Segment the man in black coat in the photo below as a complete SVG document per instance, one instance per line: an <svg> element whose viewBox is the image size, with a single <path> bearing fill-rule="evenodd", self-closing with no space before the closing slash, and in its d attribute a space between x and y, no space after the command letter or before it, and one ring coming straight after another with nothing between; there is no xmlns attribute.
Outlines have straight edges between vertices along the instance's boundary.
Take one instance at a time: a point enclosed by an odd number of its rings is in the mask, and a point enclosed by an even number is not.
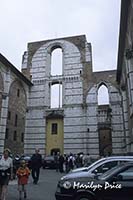
<svg viewBox="0 0 133 200"><path fill-rule="evenodd" d="M35 149L35 154L32 155L31 160L31 165L32 173L33 183L36 184L37 184L37 183L39 179L40 169L42 165L42 157L40 153L39 155L40 150L39 149Z"/></svg>
<svg viewBox="0 0 133 200"><path fill-rule="evenodd" d="M64 159L63 155L60 155L59 160L59 170L62 174L63 173L63 169Z"/></svg>

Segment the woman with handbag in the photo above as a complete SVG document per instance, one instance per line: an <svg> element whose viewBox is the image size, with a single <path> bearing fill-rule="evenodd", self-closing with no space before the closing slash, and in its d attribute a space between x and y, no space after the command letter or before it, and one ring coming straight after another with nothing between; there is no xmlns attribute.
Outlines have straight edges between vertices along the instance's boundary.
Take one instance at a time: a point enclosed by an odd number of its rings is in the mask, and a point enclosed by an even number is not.
<svg viewBox="0 0 133 200"><path fill-rule="evenodd" d="M9 182L10 176L12 180L13 175L12 177L13 173L13 162L11 157L10 156L10 151L7 147L6 150L5 148L2 156L0 160L0 200L6 200L7 188Z"/></svg>

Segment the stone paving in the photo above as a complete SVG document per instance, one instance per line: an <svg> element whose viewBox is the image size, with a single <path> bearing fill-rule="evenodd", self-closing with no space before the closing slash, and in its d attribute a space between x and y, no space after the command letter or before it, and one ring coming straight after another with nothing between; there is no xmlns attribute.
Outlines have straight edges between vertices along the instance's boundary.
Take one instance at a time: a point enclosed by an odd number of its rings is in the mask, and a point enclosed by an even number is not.
<svg viewBox="0 0 133 200"><path fill-rule="evenodd" d="M40 178L40 180L37 185L34 185L32 181L32 177L30 176L28 185L27 186L27 200L55 200L54 194L55 194L57 183L61 176L65 175L60 173L54 170L46 169L41 169ZM17 184L17 180L12 180L14 181L11 181L8 187L8 191L7 200L19 200L18 195Z"/></svg>

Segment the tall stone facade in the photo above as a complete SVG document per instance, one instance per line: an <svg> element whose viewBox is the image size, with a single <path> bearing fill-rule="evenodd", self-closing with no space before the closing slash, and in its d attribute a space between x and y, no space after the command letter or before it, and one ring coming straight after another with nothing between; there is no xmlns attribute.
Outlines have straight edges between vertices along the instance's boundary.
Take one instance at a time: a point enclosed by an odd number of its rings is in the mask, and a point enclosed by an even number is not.
<svg viewBox="0 0 133 200"><path fill-rule="evenodd" d="M132 79L133 63L133 4L131 0L121 0L121 14L118 59L117 70L93 72L92 67L92 55L91 44L87 42L85 35L54 39L35 42L28 44L27 52L24 52L22 63L22 73L17 70L4 56L0 54L0 153L2 153L3 148L7 147L11 148L12 152L20 154L24 152L31 154L35 148L40 148L42 154L51 154L59 151L62 153L78 153L80 152L89 153L93 156L103 156L113 154L128 154L133 152L133 77ZM62 50L62 74L52 75L51 68L52 53L58 48ZM52 87L58 83L59 88L59 94L62 93L62 99L57 108L51 107L51 96ZM107 88L109 100L108 104L102 105L98 105L98 92L102 85Z"/></svg>
<svg viewBox="0 0 133 200"><path fill-rule="evenodd" d="M125 144L126 148L126 152L131 153L133 152L133 2L132 0L126 1L127 0L122 0L121 3L121 10L120 23L119 44L118 54L117 71L117 80L122 98L123 112L124 124Z"/></svg>
<svg viewBox="0 0 133 200"><path fill-rule="evenodd" d="M122 100L118 86L116 82L116 70L111 70L113 71L95 72L93 73L92 77L92 81L93 83L91 87L88 91L86 102L87 104L87 124L89 128L89 134L88 132L89 142L88 141L89 148L89 152L96 152L96 148L97 150L97 154L105 155L109 154L120 154L125 152L124 142L123 123L122 104L121 106ZM109 99L109 105L104 105L102 106L98 105L98 90L101 85L105 85L108 89ZM101 148L100 146L101 143Z"/></svg>
<svg viewBox="0 0 133 200"><path fill-rule="evenodd" d="M53 153L54 151L59 151L62 153L76 153L80 152L89 153L94 156L103 155L110 153L113 154L125 153L125 140L123 114L122 97L116 81L116 71L96 72L92 72L92 57L91 44L87 42L85 35L69 37L29 43L27 50L23 55L22 68L22 72L32 81L33 85L30 89L27 101L27 106L24 147L25 153L32 153L35 148L40 148L42 153L47 154ZM51 75L51 56L53 51L59 47L62 51L62 75ZM50 104L51 100L51 86L58 83L62 86L62 106L57 108L51 108ZM101 107L98 106L98 90L103 84L107 87L109 95L109 104ZM60 129L60 137L57 137L59 131L58 127L64 127ZM50 141L53 145L51 148Z"/></svg>
<svg viewBox="0 0 133 200"><path fill-rule="evenodd" d="M27 105L27 100L29 88L32 84L29 80L10 63L1 53L0 56L0 153L2 153L4 148L6 147L10 148L13 154L22 154L24 151L24 142L25 124L25 120Z"/></svg>
<svg viewBox="0 0 133 200"><path fill-rule="evenodd" d="M34 148L40 148L42 154L51 154L59 151L62 153L78 153L80 152L89 153L93 156L103 156L113 154L128 154L133 152L133 62L133 0L121 0L121 7L120 28L118 57L117 70L93 72L92 67L92 55L91 44L87 42L85 35L47 40L29 43L26 52L24 52L22 63L22 73L17 70L1 53L0 56L0 154L5 147L9 147L14 154L29 153L33 153ZM51 70L52 52L58 48L62 50L62 74L52 75ZM62 103L56 108L51 107L51 96L52 86L56 85L57 83L59 87L59 94L62 93ZM102 85L107 88L109 100L108 104L102 105L98 105L98 92Z"/></svg>

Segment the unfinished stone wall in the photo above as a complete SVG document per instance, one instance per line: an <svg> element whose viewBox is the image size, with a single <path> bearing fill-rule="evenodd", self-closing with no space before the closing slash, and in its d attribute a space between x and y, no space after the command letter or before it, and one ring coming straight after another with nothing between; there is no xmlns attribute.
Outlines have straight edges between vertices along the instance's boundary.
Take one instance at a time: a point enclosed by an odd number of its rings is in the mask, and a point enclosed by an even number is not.
<svg viewBox="0 0 133 200"><path fill-rule="evenodd" d="M5 147L12 149L12 153L17 154L22 154L24 149L24 142L25 124L25 117L27 106L27 100L26 102L27 97L23 86L21 82L18 80L14 80L11 84L9 90L8 110L7 122L6 129L5 143Z"/></svg>
<svg viewBox="0 0 133 200"><path fill-rule="evenodd" d="M0 85L1 89L0 98L1 103L0 104L1 109L0 124L0 136L1 134L0 141L0 153L4 152L3 151L3 148L7 147L11 149L12 153L23 153L23 149L24 142L21 140L22 136L22 132L24 135L25 131L25 121L25 116L27 104L26 106L26 100L28 95L28 91L29 89L26 83L19 78L10 68L11 67L4 65L1 61L0 63ZM15 129L17 133L16 138L17 136L16 141L14 141L13 136ZM16 113L18 118L18 123L16 127L15 125L15 117ZM18 89L20 90L20 95L19 99L16 98ZM9 118L9 111L10 113L10 121ZM25 95L25 99L24 101L24 97Z"/></svg>
<svg viewBox="0 0 133 200"><path fill-rule="evenodd" d="M125 139L123 115L122 98L118 87L116 81L116 72L114 69L114 71L94 72L93 75L92 83L90 84L94 85L89 89L88 90L87 99L86 97L87 111L87 122L89 130L88 137L88 151L92 154L98 154L99 149L99 145L98 124L98 92L99 86L104 85L107 87L109 96L109 105L112 111L111 112L111 123L112 143L112 153L115 154L120 154L125 152L125 147L124 139Z"/></svg>
<svg viewBox="0 0 133 200"><path fill-rule="evenodd" d="M99 72L92 72L92 59L91 44L87 42L85 36L75 36L73 37L62 38L56 39L30 43L29 42L27 52L24 53L22 67L22 71L29 73L30 72L29 76L34 84L29 91L28 106L28 110L26 118L26 126L25 130L26 134L25 141L25 152L29 153L33 152L34 148L40 148L43 154L45 151L47 143L46 132L46 122L47 112L52 112L50 105L50 88L53 83L57 82L62 84L63 103L61 108L57 108L57 111L61 110L63 114L64 130L64 153L69 153L71 152L76 153L80 152L89 153L94 156L99 156L99 146L98 123L97 119L98 111L98 106L97 95L99 86L103 83L107 86L109 93L110 104L112 111L111 127L112 133L112 145L113 153L120 154L123 150L124 141L123 130L123 122L121 102L121 97L116 80L116 71L114 70ZM57 48L61 48L63 57L63 71L62 75L52 76L51 73L51 57L52 51Z"/></svg>
<svg viewBox="0 0 133 200"><path fill-rule="evenodd" d="M30 95L28 107L27 120L26 132L25 149L30 152L33 151L33 148L38 147L43 151L45 151L46 138L46 112L50 107L50 85L55 81L59 81L62 83L63 103L62 107L64 111L64 152L67 153L73 152L76 153L80 151L86 151L86 131L85 112L83 108L83 102L85 94L83 88L87 81L82 77L85 76L84 71L90 75L92 70L91 67L91 51L90 44L87 43L85 36L74 36L76 37L71 37L44 41L32 43L29 44L27 53L25 53L22 68L22 70L30 69L30 72L34 86L30 89ZM63 54L63 74L59 76L51 76L51 56L52 50L58 48L56 47L61 47ZM30 134L31 140L28 139Z"/></svg>

